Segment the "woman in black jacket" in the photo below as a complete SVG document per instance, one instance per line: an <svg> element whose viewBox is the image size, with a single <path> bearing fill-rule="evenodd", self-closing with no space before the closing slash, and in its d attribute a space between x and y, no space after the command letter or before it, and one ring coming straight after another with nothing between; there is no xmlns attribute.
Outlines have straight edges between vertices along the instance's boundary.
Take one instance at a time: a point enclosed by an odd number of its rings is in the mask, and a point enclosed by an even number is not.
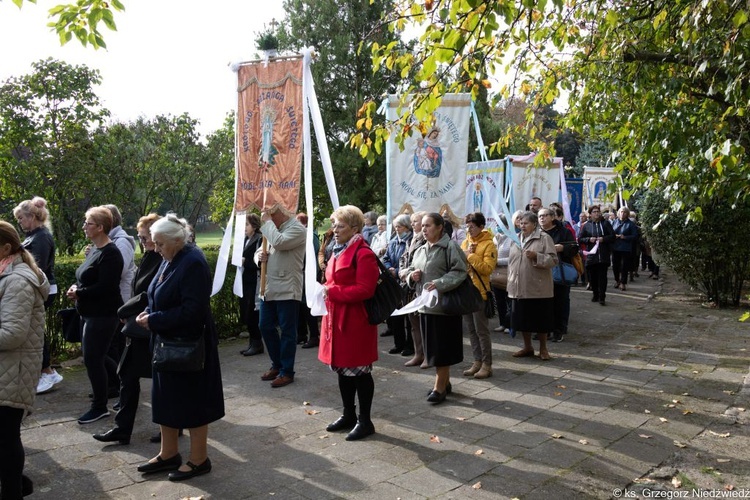
<svg viewBox="0 0 750 500"><path fill-rule="evenodd" d="M258 214L248 214L246 220L245 238L243 250L242 269L243 297L240 298L240 319L247 327L249 334L249 347L239 352L245 356L250 356L264 353L264 348L261 333L259 327L259 310L255 307L258 300L257 290L258 276L259 269L253 257L262 240L262 235L260 231L261 222Z"/></svg>
<svg viewBox="0 0 750 500"><path fill-rule="evenodd" d="M117 310L123 303L119 287L123 264L122 254L108 236L113 224L113 218L109 209L101 206L89 209L86 213L83 229L86 236L93 244L84 261L76 271L77 283L71 286L66 293L67 298L75 301L77 310L81 317L82 331L82 347L84 362L92 388L93 398L90 409L78 419L78 424L87 424L109 416L107 405L108 380L116 377L116 364L107 354L118 324Z"/></svg>
<svg viewBox="0 0 750 500"><path fill-rule="evenodd" d="M150 226L162 217L153 213L139 219L137 226L138 235L144 254L136 271L132 284L132 295L130 300L118 310L118 315L126 325L123 331L125 337L125 347L118 366L118 373L120 380L120 407L115 419L115 427L104 433L93 435L94 439L103 442L118 442L128 445L133 430L140 394L140 378L151 378L152 351L150 345L150 332L134 325L135 316L147 308L148 302L146 292L163 260L159 254L155 252L155 245L150 236Z"/></svg>
<svg viewBox="0 0 750 500"><path fill-rule="evenodd" d="M578 251L578 247L572 234L556 217L552 210L543 208L538 213L541 229L551 237L555 245L559 261L570 263L572 258ZM570 313L570 286L564 283L554 282L554 326L552 337L552 342L561 342L567 331Z"/></svg>

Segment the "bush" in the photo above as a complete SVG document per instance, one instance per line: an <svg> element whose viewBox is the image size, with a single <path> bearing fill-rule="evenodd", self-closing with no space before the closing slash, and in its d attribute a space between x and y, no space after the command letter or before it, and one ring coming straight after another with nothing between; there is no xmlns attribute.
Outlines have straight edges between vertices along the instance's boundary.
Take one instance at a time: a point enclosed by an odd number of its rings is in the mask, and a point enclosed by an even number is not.
<svg viewBox="0 0 750 500"><path fill-rule="evenodd" d="M665 262L683 281L704 293L709 301L720 307L730 305L739 306L743 283L748 276L748 262L750 258L750 247L745 240L746 236L743 229L750 215L750 205L739 205L734 208L716 203L703 209L703 221L687 221L687 212L670 212L668 202L656 193L648 193L643 199L639 207L639 215L643 229L654 250L662 257Z"/></svg>
<svg viewBox="0 0 750 500"><path fill-rule="evenodd" d="M65 297L65 292L69 286L75 282L75 271L83 261L83 255L70 257L62 256L56 256L55 277L58 284L58 293L53 303L47 310L46 325L50 343L50 351L53 358L59 358L72 347L62 339L62 326L57 314L60 309L72 307L73 303ZM220 338L228 338L236 335L245 325L240 325L238 298L232 293L232 284L235 278L236 268L229 264L227 271L224 285L219 293L211 298L211 307ZM210 269L213 275L218 257L218 248L203 248Z"/></svg>

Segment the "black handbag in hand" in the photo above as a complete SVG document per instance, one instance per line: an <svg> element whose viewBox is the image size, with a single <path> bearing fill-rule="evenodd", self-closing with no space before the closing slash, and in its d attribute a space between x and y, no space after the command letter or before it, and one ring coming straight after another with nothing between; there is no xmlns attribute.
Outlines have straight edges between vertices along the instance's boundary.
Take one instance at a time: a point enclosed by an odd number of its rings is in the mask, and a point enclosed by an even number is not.
<svg viewBox="0 0 750 500"><path fill-rule="evenodd" d="M154 370L161 372L193 372L203 370L205 363L205 334L201 334L198 338L167 338L157 335L154 342L153 361Z"/></svg>
<svg viewBox="0 0 750 500"><path fill-rule="evenodd" d="M368 315L368 323L375 325L382 323L398 308L403 305L404 297L404 291L399 282L376 256L376 258L380 272L373 297L364 301L365 308ZM355 266L357 256L355 254Z"/></svg>
<svg viewBox="0 0 750 500"><path fill-rule="evenodd" d="M448 291L439 294L439 306L445 314L452 315L461 315L473 313L482 309L485 304L480 291L473 283L470 276L467 273L465 278L458 287ZM450 270L450 266L446 249L446 270Z"/></svg>

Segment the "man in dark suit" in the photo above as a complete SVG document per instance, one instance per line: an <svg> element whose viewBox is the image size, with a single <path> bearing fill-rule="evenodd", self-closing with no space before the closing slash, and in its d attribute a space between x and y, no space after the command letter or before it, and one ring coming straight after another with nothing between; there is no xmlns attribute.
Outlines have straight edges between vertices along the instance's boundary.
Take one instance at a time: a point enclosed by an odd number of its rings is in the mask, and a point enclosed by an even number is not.
<svg viewBox="0 0 750 500"><path fill-rule="evenodd" d="M596 248L596 253L589 253L586 259L586 268L593 293L592 302L598 302L602 305L606 305L607 272L610 262L612 245L615 240L615 235L611 225L602 219L600 206L594 205L589 209L590 219L582 228L578 240L579 244L585 244L590 252Z"/></svg>

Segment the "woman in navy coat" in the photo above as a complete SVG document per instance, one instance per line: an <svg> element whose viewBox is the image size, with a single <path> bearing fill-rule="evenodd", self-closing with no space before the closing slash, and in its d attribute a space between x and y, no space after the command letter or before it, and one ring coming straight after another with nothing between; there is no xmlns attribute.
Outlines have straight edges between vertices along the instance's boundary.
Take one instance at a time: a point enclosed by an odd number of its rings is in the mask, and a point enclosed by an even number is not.
<svg viewBox="0 0 750 500"><path fill-rule="evenodd" d="M157 336L164 338L196 338L203 334L207 353L203 371L175 373L153 371L152 399L153 421L161 426L161 447L159 455L137 469L144 473L173 470L169 475L170 480L179 481L210 472L211 463L207 455L208 424L224 416L223 392L219 362L217 336L210 309L211 276L205 257L199 249L187 243L189 234L187 222L171 213L151 225L151 235L157 251L165 259L148 289L149 307L137 317L138 324L152 331L152 343ZM182 427L190 430L190 459L183 466L178 447L178 433Z"/></svg>

